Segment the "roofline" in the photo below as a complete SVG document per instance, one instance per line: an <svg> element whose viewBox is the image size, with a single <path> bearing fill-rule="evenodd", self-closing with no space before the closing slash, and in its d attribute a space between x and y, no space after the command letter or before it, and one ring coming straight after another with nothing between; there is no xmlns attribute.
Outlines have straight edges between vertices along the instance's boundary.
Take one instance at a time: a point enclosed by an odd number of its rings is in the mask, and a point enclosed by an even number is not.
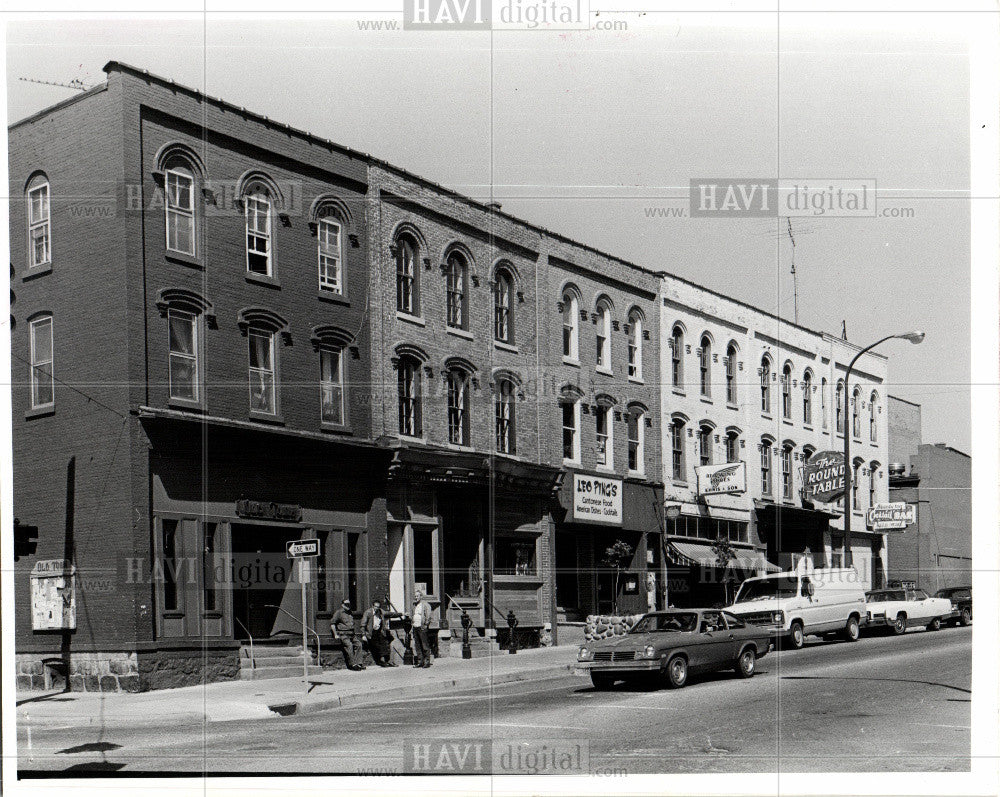
<svg viewBox="0 0 1000 797"><path fill-rule="evenodd" d="M888 398L919 408L922 408L922 405L918 403L890 394L886 394Z"/></svg>
<svg viewBox="0 0 1000 797"><path fill-rule="evenodd" d="M69 97L8 125L8 131L33 122L48 114L66 107L107 89L107 80L79 94Z"/></svg>

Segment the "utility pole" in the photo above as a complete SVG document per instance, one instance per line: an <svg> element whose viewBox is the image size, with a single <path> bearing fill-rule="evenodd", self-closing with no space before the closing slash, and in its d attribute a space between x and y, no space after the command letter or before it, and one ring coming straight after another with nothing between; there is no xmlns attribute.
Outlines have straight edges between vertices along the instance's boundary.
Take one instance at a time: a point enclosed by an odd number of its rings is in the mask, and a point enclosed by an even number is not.
<svg viewBox="0 0 1000 797"><path fill-rule="evenodd" d="M788 235L791 241L792 247L791 273L793 285L793 304L794 320L797 325L798 323L797 286L795 260L795 241L792 230L790 216L786 218Z"/></svg>

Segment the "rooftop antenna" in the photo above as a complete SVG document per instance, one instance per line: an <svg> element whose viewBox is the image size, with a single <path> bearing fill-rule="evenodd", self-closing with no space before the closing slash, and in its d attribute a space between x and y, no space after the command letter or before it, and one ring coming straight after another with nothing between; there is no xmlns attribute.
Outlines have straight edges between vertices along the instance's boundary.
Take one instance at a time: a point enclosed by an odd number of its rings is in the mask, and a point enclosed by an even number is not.
<svg viewBox="0 0 1000 797"><path fill-rule="evenodd" d="M82 91L87 91L88 87L79 79L74 78L68 83L57 82L23 77L19 77L18 80L24 82L61 87Z"/></svg>
<svg viewBox="0 0 1000 797"><path fill-rule="evenodd" d="M795 241L792 230L790 216L786 218L788 235L791 241L792 247L791 272L793 287L793 305L794 319L796 326L798 323L797 288L797 281L795 263Z"/></svg>

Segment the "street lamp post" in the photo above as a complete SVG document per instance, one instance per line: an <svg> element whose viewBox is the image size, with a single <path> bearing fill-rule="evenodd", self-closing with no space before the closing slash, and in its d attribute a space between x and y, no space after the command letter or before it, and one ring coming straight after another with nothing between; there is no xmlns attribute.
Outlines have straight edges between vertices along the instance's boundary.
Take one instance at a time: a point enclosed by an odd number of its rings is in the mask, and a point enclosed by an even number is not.
<svg viewBox="0 0 1000 797"><path fill-rule="evenodd" d="M853 431L853 417L849 417L849 397L851 393L849 383L853 368L861 356L887 341L893 339L903 339L915 344L921 343L926 335L921 330L906 333L889 335L862 349L855 355L848 366L845 374L843 423L844 439L844 532L845 562L847 567L853 567L853 555L851 545L851 526L853 506L852 495L852 471L850 455L850 444Z"/></svg>

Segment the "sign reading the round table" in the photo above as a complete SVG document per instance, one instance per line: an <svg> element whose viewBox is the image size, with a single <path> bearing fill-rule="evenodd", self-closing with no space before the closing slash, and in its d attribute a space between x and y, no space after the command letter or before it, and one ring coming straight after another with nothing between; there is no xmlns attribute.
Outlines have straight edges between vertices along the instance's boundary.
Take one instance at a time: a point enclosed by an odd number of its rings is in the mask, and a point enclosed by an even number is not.
<svg viewBox="0 0 1000 797"><path fill-rule="evenodd" d="M845 470L843 453L835 451L821 451L813 454L803 468L803 489L805 498L813 502L826 503L832 502L843 495L845 491Z"/></svg>

